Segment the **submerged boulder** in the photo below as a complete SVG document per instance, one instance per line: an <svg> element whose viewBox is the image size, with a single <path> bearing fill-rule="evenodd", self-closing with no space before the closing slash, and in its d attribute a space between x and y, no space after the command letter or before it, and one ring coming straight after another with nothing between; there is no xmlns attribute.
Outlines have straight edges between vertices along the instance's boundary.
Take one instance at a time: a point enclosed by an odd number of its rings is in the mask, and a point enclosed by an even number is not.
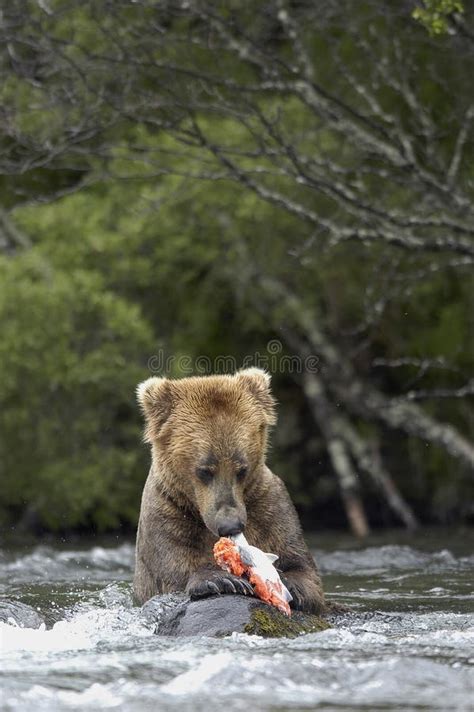
<svg viewBox="0 0 474 712"><path fill-rule="evenodd" d="M15 600L0 600L0 621L2 622L15 624L22 628L32 628L36 629L41 627L45 622L43 618L39 615L35 609L30 606Z"/></svg>
<svg viewBox="0 0 474 712"><path fill-rule="evenodd" d="M193 601L186 601L179 604L172 610L165 610L160 618L155 632L160 635L178 637L193 636L224 637L236 632L252 634L270 638L293 637L306 633L318 632L331 627L327 622L317 616L296 611L292 612L292 616L288 617L275 608L259 600L239 595L221 595Z"/></svg>

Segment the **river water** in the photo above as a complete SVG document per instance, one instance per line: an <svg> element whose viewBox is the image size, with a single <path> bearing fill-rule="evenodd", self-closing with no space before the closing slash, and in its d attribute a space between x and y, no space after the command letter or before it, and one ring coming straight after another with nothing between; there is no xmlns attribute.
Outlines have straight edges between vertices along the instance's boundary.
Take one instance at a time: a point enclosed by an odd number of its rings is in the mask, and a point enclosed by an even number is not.
<svg viewBox="0 0 474 712"><path fill-rule="evenodd" d="M337 535L310 537L310 543L321 569L328 598L349 604L355 612L335 622L333 629L291 640L268 640L240 634L224 639L169 639L154 635L153 628L131 601L132 543L103 541L72 546L69 542L0 550L0 599L16 600L35 607L47 623L36 630L0 622L0 709L5 710L86 710L115 709L140 712L150 710L221 710L232 712L253 710L473 710L474 688L474 562L472 534L465 532L428 532L411 539L401 533L372 539L359 547L348 537Z"/></svg>

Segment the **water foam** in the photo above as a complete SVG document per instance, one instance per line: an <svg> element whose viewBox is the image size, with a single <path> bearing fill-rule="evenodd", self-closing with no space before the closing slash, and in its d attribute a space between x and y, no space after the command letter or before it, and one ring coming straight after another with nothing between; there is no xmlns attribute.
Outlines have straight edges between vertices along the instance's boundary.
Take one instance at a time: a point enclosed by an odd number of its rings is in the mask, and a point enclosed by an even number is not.
<svg viewBox="0 0 474 712"><path fill-rule="evenodd" d="M80 609L74 613L70 613L70 619L56 622L51 629L47 630L44 624L38 629L20 627L13 622L7 623L0 623L0 654L12 651L46 652L89 649L104 641L110 644L116 641L122 642L125 635L130 636L147 637L153 635L152 629L139 615L137 611L133 611L123 608L108 609L100 608L92 608L84 611Z"/></svg>

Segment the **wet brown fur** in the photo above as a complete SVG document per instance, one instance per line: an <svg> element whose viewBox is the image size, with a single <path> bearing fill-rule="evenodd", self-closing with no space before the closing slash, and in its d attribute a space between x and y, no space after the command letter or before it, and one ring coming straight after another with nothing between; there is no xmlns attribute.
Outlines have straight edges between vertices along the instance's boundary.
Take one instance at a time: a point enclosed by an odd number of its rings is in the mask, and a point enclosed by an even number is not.
<svg viewBox="0 0 474 712"><path fill-rule="evenodd" d="M214 565L212 550L217 537L217 526L224 516L235 515L246 523L245 534L250 544L278 555L277 565L294 599L293 606L303 610L320 613L325 610L324 594L315 563L304 541L299 520L284 484L265 464L268 427L275 423L275 408L269 385L269 375L258 369L249 369L229 376L194 377L177 380L150 378L138 387L138 398L145 415L145 439L152 447L152 465L144 488L137 537L134 591L140 604L156 594L182 590L193 596L210 595L217 588L223 593L232 591L223 572ZM211 482L202 483L197 473L199 468L208 466L212 472ZM239 473L247 465L247 474L239 482Z"/></svg>

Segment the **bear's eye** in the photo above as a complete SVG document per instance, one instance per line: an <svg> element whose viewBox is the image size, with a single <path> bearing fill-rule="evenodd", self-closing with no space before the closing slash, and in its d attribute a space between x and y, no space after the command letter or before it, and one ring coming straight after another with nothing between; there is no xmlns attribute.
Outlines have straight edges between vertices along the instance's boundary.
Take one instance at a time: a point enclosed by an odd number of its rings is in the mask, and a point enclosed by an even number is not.
<svg viewBox="0 0 474 712"><path fill-rule="evenodd" d="M198 479L204 484L209 484L212 480L214 476L214 473L210 468L206 467L199 467L196 472Z"/></svg>
<svg viewBox="0 0 474 712"><path fill-rule="evenodd" d="M244 479L247 474L248 470L249 469L245 466L241 466L237 472L237 479L241 481Z"/></svg>

